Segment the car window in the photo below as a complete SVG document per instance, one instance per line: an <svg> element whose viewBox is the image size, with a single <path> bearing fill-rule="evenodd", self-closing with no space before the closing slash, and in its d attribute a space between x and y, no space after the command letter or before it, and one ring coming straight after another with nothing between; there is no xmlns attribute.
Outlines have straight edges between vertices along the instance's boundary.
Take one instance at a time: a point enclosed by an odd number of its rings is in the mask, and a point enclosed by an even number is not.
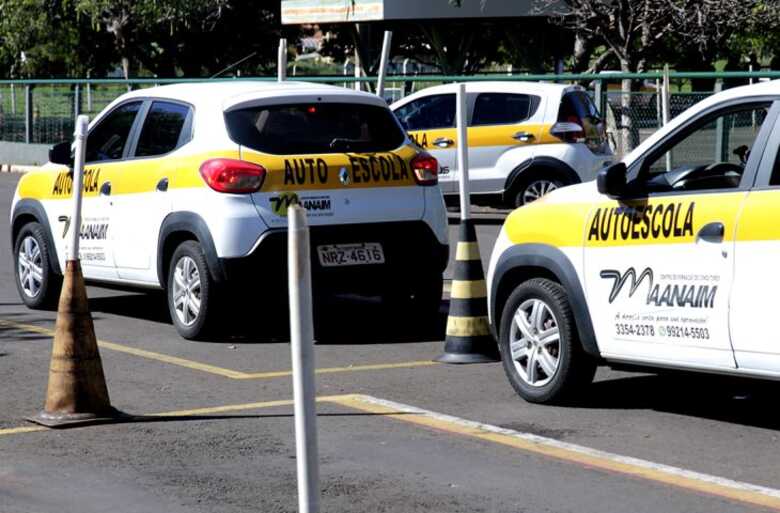
<svg viewBox="0 0 780 513"><path fill-rule="evenodd" d="M742 177L751 149L766 118L770 107L770 103L760 103L740 106L703 119L683 131L681 136L652 156L644 163L637 179L633 186L642 188L647 192L657 192L736 188L740 186Z"/></svg>
<svg viewBox="0 0 780 513"><path fill-rule="evenodd" d="M163 155L177 148L190 108L184 105L169 102L155 101L151 106L146 116L140 135L135 153L136 157Z"/></svg>
<svg viewBox="0 0 780 513"><path fill-rule="evenodd" d="M476 99L471 126L491 125L514 124L527 120L534 114L540 104L540 98L536 96L521 94L491 93L480 93Z"/></svg>
<svg viewBox="0 0 780 513"><path fill-rule="evenodd" d="M562 96L558 117L558 121L565 122L573 122L580 123L582 119L597 120L600 118L599 112L590 97L583 91L575 91L567 93Z"/></svg>
<svg viewBox="0 0 780 513"><path fill-rule="evenodd" d="M456 99L454 94L443 94L427 96L411 102L399 108L395 112L403 127L407 130L421 130L445 128L455 128L456 104Z"/></svg>
<svg viewBox="0 0 780 513"><path fill-rule="evenodd" d="M87 141L86 162L95 162L121 159L133 124L143 102L138 101L121 105L108 114L98 125L89 132Z"/></svg>
<svg viewBox="0 0 780 513"><path fill-rule="evenodd" d="M357 152L377 152L394 150L404 143L406 136L388 108L370 105L342 103L317 103L262 106L234 110L225 114L229 135L236 143L262 152L279 155Z"/></svg>

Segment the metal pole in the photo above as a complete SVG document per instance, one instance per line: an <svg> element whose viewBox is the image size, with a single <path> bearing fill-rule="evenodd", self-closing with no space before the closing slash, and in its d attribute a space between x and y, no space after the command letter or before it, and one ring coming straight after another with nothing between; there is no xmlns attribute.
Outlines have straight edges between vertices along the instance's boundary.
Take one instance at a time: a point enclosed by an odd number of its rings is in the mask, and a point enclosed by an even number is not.
<svg viewBox="0 0 780 513"><path fill-rule="evenodd" d="M79 84L74 84L74 108L73 106L74 113L74 119L77 119L81 112L81 93Z"/></svg>
<svg viewBox="0 0 780 513"><path fill-rule="evenodd" d="M376 93L378 97L383 98L384 96L385 84L385 80L392 42L392 31L384 31L384 37L377 84Z"/></svg>
<svg viewBox="0 0 780 513"><path fill-rule="evenodd" d="M603 108L603 84L602 80L596 80L594 86L594 95L595 105L602 118L606 120L605 110Z"/></svg>
<svg viewBox="0 0 780 513"><path fill-rule="evenodd" d="M714 162L728 161L728 149L725 138L725 131L724 116L719 116L716 121L716 132L715 149ZM722 80L716 80L715 87L715 93L721 92L723 84Z"/></svg>
<svg viewBox="0 0 780 513"><path fill-rule="evenodd" d="M16 114L16 101L15 90L15 86L16 85L12 84L10 85L11 91L11 112L12 114Z"/></svg>
<svg viewBox="0 0 780 513"><path fill-rule="evenodd" d="M361 66L362 66L359 53L360 37L360 24L355 23L355 27L356 33L354 53L354 74L355 78L359 79L361 76ZM354 84L354 89L357 91L362 91L362 86L360 81L356 80Z"/></svg>
<svg viewBox="0 0 780 513"><path fill-rule="evenodd" d="M666 126L670 119L670 84L669 69L668 65L665 65L663 73L662 90L662 117L663 125ZM673 164L672 152L671 150L666 153L665 158L666 172L671 171Z"/></svg>
<svg viewBox="0 0 780 513"><path fill-rule="evenodd" d="M293 382L299 509L299 513L318 513L320 496L317 440L314 369L313 324L311 281L311 267L309 233L306 218L306 211L298 205L293 205L288 210L288 257L290 324Z"/></svg>
<svg viewBox="0 0 780 513"><path fill-rule="evenodd" d="M72 189L73 193L73 201L71 219L71 229L69 232L70 239L67 251L67 260L74 261L79 259L79 249L81 221L81 212L83 189L83 179L87 132L89 120L88 116L84 115L80 115L76 120L76 124L74 133L75 143L75 149L73 175Z"/></svg>
<svg viewBox="0 0 780 513"><path fill-rule="evenodd" d="M32 142L33 136L33 92L32 94L33 86L29 84L25 84L25 142L29 144Z"/></svg>
<svg viewBox="0 0 780 513"><path fill-rule="evenodd" d="M460 83L457 90L456 99L457 141L458 149L457 156L460 185L460 204L461 220L466 222L470 217L470 192L468 154L467 121L467 103L466 86L464 83Z"/></svg>
<svg viewBox="0 0 780 513"><path fill-rule="evenodd" d="M279 42L278 55L278 81L282 82L286 80L287 72L287 40L284 38L280 38Z"/></svg>

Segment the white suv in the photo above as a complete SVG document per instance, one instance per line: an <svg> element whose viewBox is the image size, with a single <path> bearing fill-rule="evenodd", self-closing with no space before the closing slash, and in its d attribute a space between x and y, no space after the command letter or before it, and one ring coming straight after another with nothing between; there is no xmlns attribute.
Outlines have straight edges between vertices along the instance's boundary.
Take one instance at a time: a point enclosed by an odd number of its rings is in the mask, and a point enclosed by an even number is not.
<svg viewBox="0 0 780 513"><path fill-rule="evenodd" d="M470 180L473 201L477 203L517 207L530 202L559 187L594 179L597 171L612 162L613 154L607 142L605 124L586 91L581 86L525 82L493 82L467 83ZM391 108L414 140L438 159L441 166L440 183L445 196L456 196L458 192L458 174L456 159L457 138L455 120L457 83L428 88L394 103Z"/></svg>

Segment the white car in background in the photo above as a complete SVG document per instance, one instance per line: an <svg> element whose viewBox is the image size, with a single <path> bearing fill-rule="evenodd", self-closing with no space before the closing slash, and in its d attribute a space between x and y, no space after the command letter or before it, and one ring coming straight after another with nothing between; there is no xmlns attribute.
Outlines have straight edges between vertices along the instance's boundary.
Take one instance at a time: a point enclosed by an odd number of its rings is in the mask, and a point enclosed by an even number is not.
<svg viewBox="0 0 780 513"><path fill-rule="evenodd" d="M535 200L550 191L563 186L593 180L598 170L612 163L613 155L607 141L605 123L584 88L579 86L528 82L505 82L488 81L467 83L469 158L469 175L473 203L518 207ZM428 88L394 103L391 108L414 140L435 157L441 165L440 184L445 197L457 197L459 174L457 167L456 98L457 83Z"/></svg>

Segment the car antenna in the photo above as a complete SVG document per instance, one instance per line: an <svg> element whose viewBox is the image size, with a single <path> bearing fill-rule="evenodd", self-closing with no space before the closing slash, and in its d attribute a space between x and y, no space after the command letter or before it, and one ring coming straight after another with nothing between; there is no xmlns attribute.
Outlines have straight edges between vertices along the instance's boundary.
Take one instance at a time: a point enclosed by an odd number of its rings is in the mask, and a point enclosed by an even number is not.
<svg viewBox="0 0 780 513"><path fill-rule="evenodd" d="M226 72L238 65L249 59L257 54L257 51L254 52L231 64L217 73L210 77L210 79L216 78Z"/></svg>

